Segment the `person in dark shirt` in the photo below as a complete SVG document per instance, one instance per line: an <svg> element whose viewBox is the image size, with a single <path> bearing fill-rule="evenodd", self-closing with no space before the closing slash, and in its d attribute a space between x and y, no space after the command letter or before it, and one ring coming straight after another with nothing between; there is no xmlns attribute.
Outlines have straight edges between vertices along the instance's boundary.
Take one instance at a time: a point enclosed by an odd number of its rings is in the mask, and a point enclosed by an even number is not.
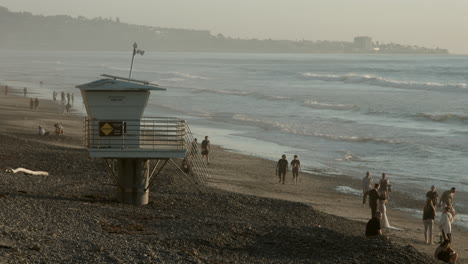
<svg viewBox="0 0 468 264"><path fill-rule="evenodd" d="M371 209L371 217L374 217L377 211L378 204L379 200L383 200L379 193L379 184L375 184L374 187L374 189L370 190L368 195L369 197L369 205Z"/></svg>
<svg viewBox="0 0 468 264"><path fill-rule="evenodd" d="M449 240L444 240L437 248L434 254L435 258L442 261L446 263L455 263L458 258L458 254L451 248L451 241Z"/></svg>
<svg viewBox="0 0 468 264"><path fill-rule="evenodd" d="M286 155L283 154L281 159L278 162L276 168L276 174L278 175L279 179L279 183L285 183L285 177L288 167L288 162L286 159Z"/></svg>
<svg viewBox="0 0 468 264"><path fill-rule="evenodd" d="M380 223L382 216L380 212L378 210L372 218L371 218L366 225L366 237L373 238L378 237L382 235L381 225Z"/></svg>
<svg viewBox="0 0 468 264"><path fill-rule="evenodd" d="M301 169L300 161L298 160L298 156L296 155L294 155L294 159L291 161L291 165L292 171L294 185L298 183L298 173Z"/></svg>
<svg viewBox="0 0 468 264"><path fill-rule="evenodd" d="M428 199L425 206L423 210L423 214L424 232L425 240L426 244L433 244L433 228L435 219L436 211L431 199Z"/></svg>
<svg viewBox="0 0 468 264"><path fill-rule="evenodd" d="M210 141L208 140L208 136L205 136L205 138L202 142L201 144L201 148L202 152L201 153L203 158L203 155L206 159L206 163L209 164L209 153L211 149Z"/></svg>
<svg viewBox="0 0 468 264"><path fill-rule="evenodd" d="M36 97L34 101L34 109L37 109L39 106L39 101L37 97Z"/></svg>
<svg viewBox="0 0 468 264"><path fill-rule="evenodd" d="M438 200L438 195L436 191L436 188L433 184L431 187L431 190L426 193L426 200L431 200L434 207L435 205L436 207Z"/></svg>

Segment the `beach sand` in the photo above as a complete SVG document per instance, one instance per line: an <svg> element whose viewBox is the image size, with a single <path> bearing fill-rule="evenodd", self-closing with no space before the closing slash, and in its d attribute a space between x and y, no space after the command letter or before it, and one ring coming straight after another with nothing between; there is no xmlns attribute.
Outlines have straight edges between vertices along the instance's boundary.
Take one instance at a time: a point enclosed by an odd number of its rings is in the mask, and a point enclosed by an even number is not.
<svg viewBox="0 0 468 264"><path fill-rule="evenodd" d="M299 185L292 185L291 173L287 175L287 183L282 185L274 174L275 162L222 149L217 146L213 147L209 168L212 177L207 186L200 192L173 169L166 169L150 190L150 204L141 208L119 204L114 200L115 184L101 161L89 158L83 146L83 118L64 114L63 106L44 100L38 110L30 110L28 98L6 96L0 96L0 193L1 217L0 262L5 263L186 263L425 263L430 263L436 246L424 245L422 219L392 208L422 208L422 203L398 192L392 193L387 214L391 225L403 230L383 230L390 238L390 242L365 239L363 233L370 211L368 207L363 208L361 196L336 192L336 186L347 186L359 189L360 181L342 175L326 176L317 173L301 173ZM468 263L468 234L465 229L453 227L454 247L461 257L459 263ZM6 173L5 167L23 167L28 169L50 171L48 177ZM37 134L39 124L52 132L54 123L62 123L66 129L63 137L52 135L42 137Z"/></svg>

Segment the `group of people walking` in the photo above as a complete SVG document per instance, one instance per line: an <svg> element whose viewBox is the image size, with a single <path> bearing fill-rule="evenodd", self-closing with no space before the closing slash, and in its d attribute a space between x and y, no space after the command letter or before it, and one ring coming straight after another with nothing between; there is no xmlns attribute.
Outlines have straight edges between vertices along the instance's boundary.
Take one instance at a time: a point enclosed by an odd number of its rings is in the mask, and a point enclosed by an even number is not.
<svg viewBox="0 0 468 264"><path fill-rule="evenodd" d="M285 184L285 178L289 167L289 163L287 159L285 154L283 154L282 157L277 163L275 174L279 177L279 183ZM299 171L301 171L301 165L297 155L294 155L294 157L290 164L290 165L292 169L292 176L293 184L297 184L298 183Z"/></svg>
<svg viewBox="0 0 468 264"><path fill-rule="evenodd" d="M74 104L74 95L72 92L71 94L67 92L66 94L62 91L60 94L61 100L60 98L60 103L63 105L65 105L65 110L67 113L71 112L72 105ZM58 93L54 91L53 90L52 97L54 103L57 102Z"/></svg>
<svg viewBox="0 0 468 264"><path fill-rule="evenodd" d="M459 255L451 248L453 239L452 234L452 224L455 218L455 210L453 206L453 199L456 188L454 187L444 192L439 201L435 186L432 186L430 191L426 192L426 200L423 212L424 235L426 244L434 245L433 232L437 211L436 207L440 208L442 213L438 225L440 232L440 244L434 253L434 257L447 263L455 263ZM391 186L390 182L387 178L385 173L382 173L382 177L379 182L374 184L369 172L366 172L366 176L362 180L362 189L363 197L362 204L365 206L367 198L369 199L369 206L371 210L371 217L366 226L366 237L388 239L382 233L382 228L389 228L396 229L389 224L386 211L386 207L391 191Z"/></svg>
<svg viewBox="0 0 468 264"><path fill-rule="evenodd" d="M209 163L209 155L211 151L211 144L208 138L208 136L205 136L205 138L202 142L200 147L198 144L197 138L194 138L188 155L182 160L181 165L182 170L186 173L192 173L192 164L191 160L193 160L193 156L196 155L200 154L202 155L202 159L205 159L207 166Z"/></svg>
<svg viewBox="0 0 468 264"><path fill-rule="evenodd" d="M440 216L438 227L440 231L439 242L440 244L437 248L434 254L434 257L447 263L455 263L459 255L453 250L452 245L453 240L452 231L452 225L455 220L456 213L453 204L453 198L457 188L453 187L449 190L443 192L439 201L438 196L435 186L432 186L430 191L426 192L426 203L423 210L424 234L426 244L434 245L433 238L433 229L437 211L436 207L440 208L442 212Z"/></svg>

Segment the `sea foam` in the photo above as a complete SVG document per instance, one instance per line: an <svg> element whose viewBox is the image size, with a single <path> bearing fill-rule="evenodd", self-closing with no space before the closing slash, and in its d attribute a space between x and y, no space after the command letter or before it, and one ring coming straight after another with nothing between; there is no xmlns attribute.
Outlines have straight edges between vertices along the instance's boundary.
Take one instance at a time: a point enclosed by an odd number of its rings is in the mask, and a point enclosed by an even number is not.
<svg viewBox="0 0 468 264"><path fill-rule="evenodd" d="M348 83L365 84L375 86L396 88L405 89L433 90L444 91L455 91L466 90L468 87L468 85L464 83L447 83L429 82L407 81L389 79L377 76L370 75L364 74L365 75L353 74L352 73L348 74L339 75L333 74L320 74L307 72L302 74L305 78L311 79L330 82L339 82Z"/></svg>

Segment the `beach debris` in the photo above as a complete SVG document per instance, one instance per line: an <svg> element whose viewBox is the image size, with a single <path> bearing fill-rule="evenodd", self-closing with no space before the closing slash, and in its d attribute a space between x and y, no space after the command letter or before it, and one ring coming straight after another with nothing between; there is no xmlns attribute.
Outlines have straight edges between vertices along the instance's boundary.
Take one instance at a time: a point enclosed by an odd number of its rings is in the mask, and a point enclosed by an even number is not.
<svg viewBox="0 0 468 264"><path fill-rule="evenodd" d="M14 248L13 242L5 238L1 238L0 241L0 248L6 249L10 249Z"/></svg>
<svg viewBox="0 0 468 264"><path fill-rule="evenodd" d="M33 171L28 169L22 168L12 169L14 168L8 168L4 170L6 171L4 172L13 173L22 172L26 174L33 175L39 175L48 176L49 174L48 172L42 171Z"/></svg>

